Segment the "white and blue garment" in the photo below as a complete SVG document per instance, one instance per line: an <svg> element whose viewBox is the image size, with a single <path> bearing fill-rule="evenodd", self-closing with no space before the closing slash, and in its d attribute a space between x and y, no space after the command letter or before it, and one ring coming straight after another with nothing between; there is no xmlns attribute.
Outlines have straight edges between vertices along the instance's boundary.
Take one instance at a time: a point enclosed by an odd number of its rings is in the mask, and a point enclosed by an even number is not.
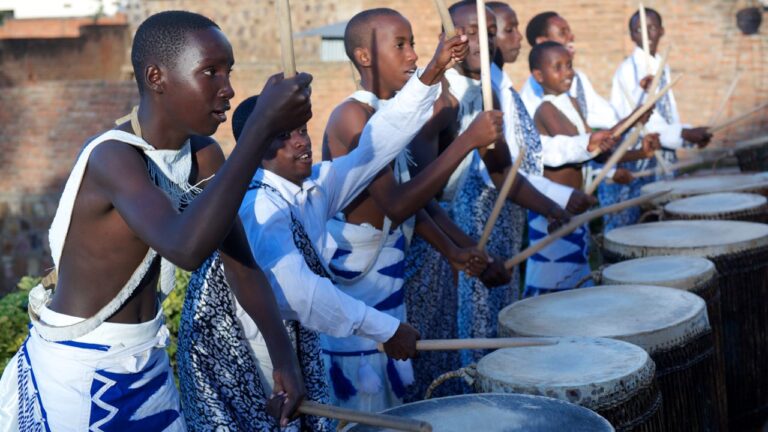
<svg viewBox="0 0 768 432"><path fill-rule="evenodd" d="M382 231L369 224L358 225L345 222L343 212L326 223L328 233L335 241L335 247L328 267L335 277L338 289L370 306L402 321L406 319L403 288L405 265L405 251L408 241L405 231L413 233L414 218L410 218L403 226L391 230L391 221L385 216ZM321 335L323 357L331 386L332 403L343 407L367 411L376 412L401 404L407 387L414 382L411 360L397 361L378 351L376 341L358 336L340 337ZM375 111L386 105L387 100L380 100L371 92L361 90L354 93L350 98L371 106ZM395 162L394 174L398 183L406 183L410 178L407 167L407 150L400 153Z"/></svg>
<svg viewBox="0 0 768 432"><path fill-rule="evenodd" d="M118 294L93 317L85 319L58 314L46 307L53 293L39 285L30 292L29 304L31 324L30 335L4 372L0 388L4 389L0 405L4 414L0 420L0 429L74 431L127 430L132 429L186 431L168 358L164 349L168 335L159 310L154 320L138 324L116 324L106 322L131 296L158 257L157 253L151 249ZM138 136L117 130L110 130L88 143L80 154L68 179L49 233L51 251L55 264L59 264L70 223L75 200L91 153L96 146L110 140L120 141L140 149L146 157L150 178L169 198L180 211L201 190L189 183L192 159L189 140L180 150L157 150ZM163 294L167 294L174 285L174 266L161 258L160 287Z"/></svg>
<svg viewBox="0 0 768 432"><path fill-rule="evenodd" d="M589 274L590 270L588 259L589 249L589 233L587 225L583 225L568 235L554 242L533 255L527 260L525 288L523 296L528 297L574 288L581 279ZM545 95L543 100L549 102L561 112L577 129L578 133L582 135L586 133L586 125L572 102L570 94L565 93L558 95ZM548 229L548 222L546 217L530 210L529 215L529 240L531 245L535 244L547 235Z"/></svg>
<svg viewBox="0 0 768 432"><path fill-rule="evenodd" d="M458 278L458 302L457 323L459 338L480 338L495 337L497 332L497 316L499 311L519 297L518 285L519 279L514 277L505 285L491 288L484 285L478 278L467 276L464 272L460 272ZM454 200L451 214L456 225L470 237L479 238L489 217L498 196L498 191L495 187L478 151L473 151L471 163L459 187ZM505 199L500 215L493 229L486 248L488 252L503 257L513 256L520 247L525 221L525 214L518 206ZM483 109L480 82L458 74L454 69L445 74L452 93L459 102L458 120L460 125L459 133L463 133ZM475 362L486 353L482 351L469 351L465 350L460 352L462 365ZM532 152L523 163L530 169L536 165L536 153ZM504 125L515 129L516 125Z"/></svg>
<svg viewBox="0 0 768 432"><path fill-rule="evenodd" d="M613 77L611 95L611 103L621 117L625 117L647 98L647 93L640 87L639 83L647 74L645 74L647 57L641 48L635 47L631 55L626 58L618 67ZM657 102L654 111L649 120L645 125L645 129L651 133L659 133L664 159L670 163L676 162L675 149L691 145L684 141L681 134L684 127L689 126L682 124L673 92L670 90ZM670 81L670 68L666 64L660 78L660 89ZM651 69L656 71L661 63L661 57L658 53L651 59ZM625 92L629 94L632 104L627 99Z"/></svg>

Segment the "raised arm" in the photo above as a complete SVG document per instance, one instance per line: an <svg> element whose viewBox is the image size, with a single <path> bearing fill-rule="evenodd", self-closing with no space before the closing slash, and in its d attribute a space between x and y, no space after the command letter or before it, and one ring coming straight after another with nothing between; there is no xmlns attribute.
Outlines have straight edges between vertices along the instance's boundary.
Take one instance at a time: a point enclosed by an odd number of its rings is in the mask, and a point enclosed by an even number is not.
<svg viewBox="0 0 768 432"><path fill-rule="evenodd" d="M273 136L281 130L288 130L306 122L311 116L308 88L312 76L301 74L290 80L273 79L264 89L258 105L250 117L240 140L229 159L201 194L181 214L176 210L164 193L148 180L145 163L137 151L125 143L109 142L99 145L90 156L88 168L94 174L100 193L108 199L128 225L144 243L175 264L187 270L194 270L219 246L230 229L248 184Z"/></svg>

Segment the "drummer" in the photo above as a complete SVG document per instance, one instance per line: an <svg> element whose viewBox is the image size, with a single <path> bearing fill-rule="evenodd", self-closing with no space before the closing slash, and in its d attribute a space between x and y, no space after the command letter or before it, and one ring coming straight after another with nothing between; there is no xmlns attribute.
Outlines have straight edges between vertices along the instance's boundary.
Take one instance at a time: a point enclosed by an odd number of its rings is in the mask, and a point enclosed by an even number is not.
<svg viewBox="0 0 768 432"><path fill-rule="evenodd" d="M626 115L634 109L636 104L646 98L653 76L645 73L649 68L646 64L648 58L642 48L642 31L640 25L639 10L631 16L629 23L630 37L636 46L631 54L619 66L613 77L611 96L611 103L620 115ZM681 123L674 94L670 89L656 104L656 108L646 127L649 131L659 133L664 152L665 159L675 162L674 150L686 144L694 144L701 148L706 146L712 138L706 127L689 127ZM662 23L662 17L655 9L645 8L651 66L652 71L657 68L661 60L657 50L661 38L665 33ZM658 86L662 87L670 81L670 67L666 65ZM625 92L631 96L632 104L627 99Z"/></svg>

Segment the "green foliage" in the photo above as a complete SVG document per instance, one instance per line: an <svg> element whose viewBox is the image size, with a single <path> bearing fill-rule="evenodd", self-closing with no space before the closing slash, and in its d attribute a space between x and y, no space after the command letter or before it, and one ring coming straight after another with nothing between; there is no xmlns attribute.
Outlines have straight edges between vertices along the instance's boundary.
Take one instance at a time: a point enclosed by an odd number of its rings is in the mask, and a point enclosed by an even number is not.
<svg viewBox="0 0 768 432"><path fill-rule="evenodd" d="M177 268L176 273L176 281L175 288L165 300L162 304L166 321L166 325L170 333L170 341L167 349L174 372L177 376L177 365L176 358L178 334L182 309L187 285L190 278L190 273Z"/></svg>
<svg viewBox="0 0 768 432"><path fill-rule="evenodd" d="M0 364L3 370L7 364L19 348L28 335L28 326L29 320L27 312L28 296L29 290L40 282L41 278L35 278L26 276L21 279L17 285L18 291L10 293L0 299Z"/></svg>

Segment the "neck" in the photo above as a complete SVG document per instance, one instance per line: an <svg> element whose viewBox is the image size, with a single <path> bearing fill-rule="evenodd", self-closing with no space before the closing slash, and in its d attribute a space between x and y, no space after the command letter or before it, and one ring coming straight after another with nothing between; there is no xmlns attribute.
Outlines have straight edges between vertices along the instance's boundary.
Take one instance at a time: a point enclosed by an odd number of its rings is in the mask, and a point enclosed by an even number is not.
<svg viewBox="0 0 768 432"><path fill-rule="evenodd" d="M138 114L138 118L141 129L141 134L143 139L157 149L170 150L179 150L191 135L185 131L181 131L172 127L172 124L155 110L150 102L142 98L139 105Z"/></svg>
<svg viewBox="0 0 768 432"><path fill-rule="evenodd" d="M262 168L273 173L274 174L300 187L303 185L304 178L297 178L287 173L279 172L281 171L275 169L268 164L262 164Z"/></svg>
<svg viewBox="0 0 768 432"><path fill-rule="evenodd" d="M481 74L479 70L475 72L471 70L466 67L464 62L457 64L453 67L460 75L476 80L481 80Z"/></svg>
<svg viewBox="0 0 768 432"><path fill-rule="evenodd" d="M545 95L551 95L558 96L562 94L566 94L564 92L560 93L556 91L543 86L542 87L543 91Z"/></svg>
<svg viewBox="0 0 768 432"><path fill-rule="evenodd" d="M386 100L392 98L397 90L390 89L386 89L379 83L374 80L370 73L361 74L361 88L372 93L381 100Z"/></svg>

